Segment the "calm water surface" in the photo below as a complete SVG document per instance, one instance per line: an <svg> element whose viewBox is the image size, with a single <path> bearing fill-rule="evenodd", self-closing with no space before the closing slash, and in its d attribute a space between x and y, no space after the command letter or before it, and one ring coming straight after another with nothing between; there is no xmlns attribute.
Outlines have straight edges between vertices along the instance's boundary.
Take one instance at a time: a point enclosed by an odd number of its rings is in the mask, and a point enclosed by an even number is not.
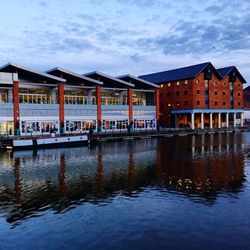
<svg viewBox="0 0 250 250"><path fill-rule="evenodd" d="M0 249L166 249L250 249L250 134L244 134L195 136L175 138L150 139L135 141L113 142L90 148L84 147L47 150L0 153Z"/></svg>

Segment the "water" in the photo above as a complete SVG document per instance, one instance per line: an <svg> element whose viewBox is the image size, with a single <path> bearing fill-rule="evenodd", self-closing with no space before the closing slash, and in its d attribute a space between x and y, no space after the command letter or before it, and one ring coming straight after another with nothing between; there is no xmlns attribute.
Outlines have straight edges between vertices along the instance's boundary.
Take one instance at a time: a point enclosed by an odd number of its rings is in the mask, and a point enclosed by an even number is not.
<svg viewBox="0 0 250 250"><path fill-rule="evenodd" d="M250 233L250 146L250 134L191 136L176 138L148 139L136 141L113 142L90 148L73 148L5 153L0 153L0 249L157 249L250 249L249 237Z"/></svg>

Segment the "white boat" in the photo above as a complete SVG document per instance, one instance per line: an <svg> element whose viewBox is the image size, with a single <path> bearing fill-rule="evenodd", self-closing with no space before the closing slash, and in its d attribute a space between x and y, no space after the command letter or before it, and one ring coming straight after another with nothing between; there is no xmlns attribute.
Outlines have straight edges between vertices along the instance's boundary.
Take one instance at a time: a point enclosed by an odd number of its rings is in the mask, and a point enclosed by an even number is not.
<svg viewBox="0 0 250 250"><path fill-rule="evenodd" d="M41 148L57 147L68 146L87 145L88 143L88 139L87 135L82 135L80 136L69 136L55 137L41 138L21 139L23 138L13 140L13 145L12 145L14 150L32 148L32 149Z"/></svg>

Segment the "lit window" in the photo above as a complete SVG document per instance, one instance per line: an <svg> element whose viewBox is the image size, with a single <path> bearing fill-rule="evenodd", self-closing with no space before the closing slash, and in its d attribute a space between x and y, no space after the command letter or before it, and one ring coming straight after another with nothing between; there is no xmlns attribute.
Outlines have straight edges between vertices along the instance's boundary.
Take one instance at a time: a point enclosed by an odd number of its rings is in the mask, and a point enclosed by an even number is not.
<svg viewBox="0 0 250 250"><path fill-rule="evenodd" d="M199 80L197 78L196 83L199 84Z"/></svg>
<svg viewBox="0 0 250 250"><path fill-rule="evenodd" d="M172 86L171 85L171 83L168 83L168 87Z"/></svg>
<svg viewBox="0 0 250 250"><path fill-rule="evenodd" d="M185 79L184 84L188 84L188 80L186 80Z"/></svg>
<svg viewBox="0 0 250 250"><path fill-rule="evenodd" d="M177 101L176 106L179 106L181 104L178 102Z"/></svg>
<svg viewBox="0 0 250 250"><path fill-rule="evenodd" d="M180 85L180 82L178 81L177 80L176 85Z"/></svg>
<svg viewBox="0 0 250 250"><path fill-rule="evenodd" d="M163 84L161 84L160 87L163 88Z"/></svg>
<svg viewBox="0 0 250 250"><path fill-rule="evenodd" d="M168 107L171 107L171 104L169 102Z"/></svg>

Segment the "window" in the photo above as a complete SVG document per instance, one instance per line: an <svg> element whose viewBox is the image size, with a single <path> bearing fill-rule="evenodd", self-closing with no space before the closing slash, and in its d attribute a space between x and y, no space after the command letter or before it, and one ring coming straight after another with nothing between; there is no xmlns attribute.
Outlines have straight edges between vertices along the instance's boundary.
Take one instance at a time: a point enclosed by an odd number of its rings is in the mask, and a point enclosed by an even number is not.
<svg viewBox="0 0 250 250"><path fill-rule="evenodd" d="M176 104L177 108L180 104L178 101Z"/></svg>
<svg viewBox="0 0 250 250"><path fill-rule="evenodd" d="M188 105L188 101L184 101L184 106L187 106Z"/></svg>
<svg viewBox="0 0 250 250"><path fill-rule="evenodd" d="M171 104L169 102L168 107L171 107Z"/></svg>
<svg viewBox="0 0 250 250"><path fill-rule="evenodd" d="M167 97L170 97L171 95L171 93L169 91L167 94Z"/></svg>
<svg viewBox="0 0 250 250"><path fill-rule="evenodd" d="M163 98L163 93L161 93L160 96L160 98Z"/></svg>
<svg viewBox="0 0 250 250"><path fill-rule="evenodd" d="M216 102L215 100L214 105L217 106L218 104L217 100Z"/></svg>
<svg viewBox="0 0 250 250"><path fill-rule="evenodd" d="M238 96L241 96L240 92L238 92Z"/></svg>
<svg viewBox="0 0 250 250"><path fill-rule="evenodd" d="M199 94L200 94L200 90L197 90L196 93Z"/></svg>
<svg viewBox="0 0 250 250"><path fill-rule="evenodd" d="M197 78L196 83L199 84L199 80Z"/></svg>
<svg viewBox="0 0 250 250"><path fill-rule="evenodd" d="M227 105L226 104L225 100L224 102L223 100L223 106Z"/></svg>
<svg viewBox="0 0 250 250"><path fill-rule="evenodd" d="M160 87L163 88L163 84L161 84Z"/></svg>
<svg viewBox="0 0 250 250"><path fill-rule="evenodd" d="M238 87L241 87L241 84L239 82Z"/></svg>
<svg viewBox="0 0 250 250"><path fill-rule="evenodd" d="M217 95L219 93L216 91L215 90L214 95Z"/></svg>
<svg viewBox="0 0 250 250"><path fill-rule="evenodd" d="M214 81L214 85L217 85L217 81Z"/></svg>
<svg viewBox="0 0 250 250"><path fill-rule="evenodd" d="M188 80L186 80L185 79L184 84L188 84Z"/></svg>
<svg viewBox="0 0 250 250"><path fill-rule="evenodd" d="M178 90L176 93L176 96L179 96L180 94L180 92Z"/></svg>
<svg viewBox="0 0 250 250"><path fill-rule="evenodd" d="M180 82L178 81L177 80L176 85L180 85Z"/></svg>
<svg viewBox="0 0 250 250"><path fill-rule="evenodd" d="M242 105L240 104L242 103L238 102L238 106Z"/></svg>
<svg viewBox="0 0 250 250"><path fill-rule="evenodd" d="M197 101L197 105L200 105L200 101L198 99Z"/></svg>
<svg viewBox="0 0 250 250"><path fill-rule="evenodd" d="M188 91L186 89L184 92L184 95L188 95Z"/></svg>
<svg viewBox="0 0 250 250"><path fill-rule="evenodd" d="M171 83L168 83L167 86L170 87L171 87Z"/></svg>
<svg viewBox="0 0 250 250"><path fill-rule="evenodd" d="M223 96L227 95L226 94L225 91L222 92Z"/></svg>

